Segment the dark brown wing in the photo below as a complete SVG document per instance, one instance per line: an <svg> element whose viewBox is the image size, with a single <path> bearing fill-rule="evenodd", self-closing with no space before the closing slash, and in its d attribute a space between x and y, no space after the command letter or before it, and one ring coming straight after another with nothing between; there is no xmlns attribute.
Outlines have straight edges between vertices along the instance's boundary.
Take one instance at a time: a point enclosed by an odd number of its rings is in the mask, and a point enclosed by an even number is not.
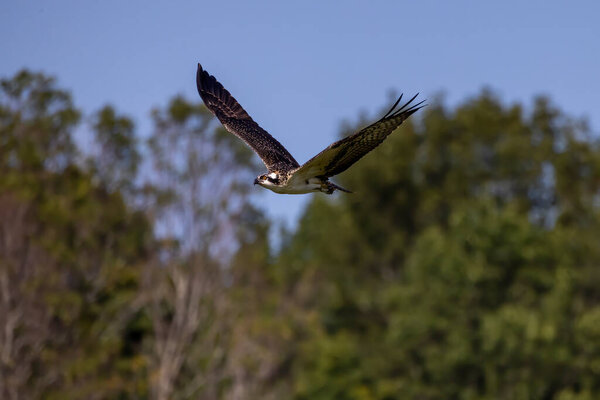
<svg viewBox="0 0 600 400"><path fill-rule="evenodd" d="M396 109L403 96L401 96L387 113L381 119L356 133L332 144L301 166L298 170L294 172L294 177L301 179L307 179L311 177L319 177L324 178L333 176L343 172L365 155L376 147L411 115L420 109L423 101L408 107L418 95L417 94L400 108Z"/></svg>
<svg viewBox="0 0 600 400"><path fill-rule="evenodd" d="M207 108L216 116L227 130L240 138L254 150L262 160L269 171L288 171L299 167L299 165L289 152L275 139L255 122L235 99L214 77L203 70L202 66L198 63L197 78L197 85L198 91Z"/></svg>

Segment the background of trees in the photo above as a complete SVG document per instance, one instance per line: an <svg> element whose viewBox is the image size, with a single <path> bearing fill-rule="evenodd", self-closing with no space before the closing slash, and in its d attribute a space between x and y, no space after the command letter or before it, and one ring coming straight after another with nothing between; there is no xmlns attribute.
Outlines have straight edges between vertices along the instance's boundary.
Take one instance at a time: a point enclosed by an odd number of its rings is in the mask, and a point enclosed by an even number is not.
<svg viewBox="0 0 600 400"><path fill-rule="evenodd" d="M4 399L380 399L595 399L600 395L600 143L586 123L562 112L548 98L538 97L530 104L505 104L489 89L451 109L439 98L388 139L386 143L338 179L356 194L330 197L314 194L294 231L284 233L279 249L269 242L269 229L276 229L250 195L252 179L262 167L243 143L225 131L198 101L175 97L152 113L154 129L141 140L131 119L108 105L86 118L53 78L25 70L0 82L0 397ZM75 143L74 136L91 132L83 149ZM365 122L360 120L341 133L345 134Z"/></svg>

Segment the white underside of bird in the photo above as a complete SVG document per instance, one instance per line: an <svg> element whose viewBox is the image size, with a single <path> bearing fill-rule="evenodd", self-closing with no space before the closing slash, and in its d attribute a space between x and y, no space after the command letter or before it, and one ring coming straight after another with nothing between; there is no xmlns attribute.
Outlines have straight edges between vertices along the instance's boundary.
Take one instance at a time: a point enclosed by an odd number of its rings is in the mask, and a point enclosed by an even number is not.
<svg viewBox="0 0 600 400"><path fill-rule="evenodd" d="M321 179L314 177L308 178L304 178L292 175L292 177L281 184L277 184L268 179L260 180L258 177L255 183L276 193L283 194L304 194L318 192L328 192L328 185ZM277 174L273 173L269 174L272 179L277 179Z"/></svg>

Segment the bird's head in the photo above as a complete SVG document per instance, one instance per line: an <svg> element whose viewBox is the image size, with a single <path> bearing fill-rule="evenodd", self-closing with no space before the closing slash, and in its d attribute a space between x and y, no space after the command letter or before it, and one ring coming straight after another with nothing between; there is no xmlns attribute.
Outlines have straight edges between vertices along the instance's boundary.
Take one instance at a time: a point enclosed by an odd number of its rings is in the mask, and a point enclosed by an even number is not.
<svg viewBox="0 0 600 400"><path fill-rule="evenodd" d="M280 181L279 176L277 173L272 172L272 173L260 175L254 181L255 186L257 184L266 188L280 185Z"/></svg>

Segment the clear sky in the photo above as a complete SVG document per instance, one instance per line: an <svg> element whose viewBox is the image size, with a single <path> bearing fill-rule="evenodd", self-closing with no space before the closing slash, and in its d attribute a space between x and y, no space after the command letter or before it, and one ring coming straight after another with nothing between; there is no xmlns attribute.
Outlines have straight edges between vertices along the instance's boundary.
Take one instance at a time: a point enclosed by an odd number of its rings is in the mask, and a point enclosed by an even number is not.
<svg viewBox="0 0 600 400"><path fill-rule="evenodd" d="M410 94L420 92L427 98L443 90L450 105L475 94L486 85L496 90L504 100L529 102L535 94L547 94L571 115L588 118L596 132L600 129L600 2L596 1L370 1L213 1L17 0L0 2L0 76L7 77L24 67L56 76L60 86L71 90L77 105L89 114L108 102L136 120L139 135L146 136L150 127L149 110L164 103L177 93L196 100L195 75L197 61L220 80L255 119L289 149L301 164L336 139L342 119L355 119L359 110L372 114L387 104L389 89ZM311 195L283 196L255 187L271 217L292 222Z"/></svg>

